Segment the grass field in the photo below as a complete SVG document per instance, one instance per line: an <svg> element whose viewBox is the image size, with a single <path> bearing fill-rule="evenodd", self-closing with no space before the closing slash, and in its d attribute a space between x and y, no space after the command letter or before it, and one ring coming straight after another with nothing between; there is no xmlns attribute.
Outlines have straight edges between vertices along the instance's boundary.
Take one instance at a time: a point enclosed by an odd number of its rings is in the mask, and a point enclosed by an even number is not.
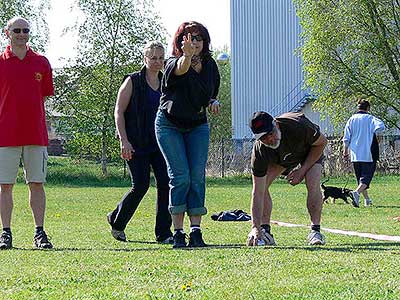
<svg viewBox="0 0 400 300"><path fill-rule="evenodd" d="M46 187L48 201L46 223L46 228L55 246L54 250L44 251L32 250L33 226L32 216L28 207L26 186L22 183L16 184L13 223L14 250L0 251L0 299L204 299L400 299L400 244L326 233L327 245L320 247L311 247L306 244L307 228L271 227L279 246L250 248L243 246L251 224L244 222L216 222L211 220L210 214L224 210L240 208L249 211L251 184L249 177L218 179L209 179L206 194L209 213L204 219L203 226L205 241L212 246L204 249L186 250L172 250L170 245L159 245L154 242L155 190L153 186L144 199L126 231L129 242L120 244L111 237L105 215L112 209L126 191L129 181L119 179L120 169L115 169L110 179L103 179L85 163L76 163L65 173L63 161L51 161L49 167L49 182ZM400 177L378 177L374 180L370 193L375 202L375 207L355 209L351 206L338 203L325 205L323 213L323 227L391 235L400 235L400 223L391 218L400 215L399 185ZM305 206L305 185L293 187L281 181L273 185L272 190L274 201L273 219L298 224L309 224ZM342 186L347 180L338 178L330 180L329 185ZM348 185L354 187L352 178Z"/></svg>

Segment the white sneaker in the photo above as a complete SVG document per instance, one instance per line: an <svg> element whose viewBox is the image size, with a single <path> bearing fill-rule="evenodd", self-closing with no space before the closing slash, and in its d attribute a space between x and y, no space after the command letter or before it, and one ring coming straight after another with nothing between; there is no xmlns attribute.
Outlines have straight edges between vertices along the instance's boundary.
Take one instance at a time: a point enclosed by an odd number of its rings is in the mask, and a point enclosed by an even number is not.
<svg viewBox="0 0 400 300"><path fill-rule="evenodd" d="M320 232L312 230L308 236L308 239L309 245L325 245L325 239L324 237Z"/></svg>
<svg viewBox="0 0 400 300"><path fill-rule="evenodd" d="M367 207L372 206L373 202L372 204L372 199L365 199L364 202L364 206Z"/></svg>
<svg viewBox="0 0 400 300"><path fill-rule="evenodd" d="M351 192L350 192L352 196L352 205L357 208L359 208L359 201L360 195L357 191L353 191Z"/></svg>

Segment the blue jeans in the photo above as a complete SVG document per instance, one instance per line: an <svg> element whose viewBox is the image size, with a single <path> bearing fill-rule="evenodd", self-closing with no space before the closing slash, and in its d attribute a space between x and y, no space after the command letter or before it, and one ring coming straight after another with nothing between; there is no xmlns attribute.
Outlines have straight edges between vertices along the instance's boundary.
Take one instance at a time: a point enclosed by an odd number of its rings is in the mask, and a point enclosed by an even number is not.
<svg viewBox="0 0 400 300"><path fill-rule="evenodd" d="M206 215L207 211L205 207L205 171L208 155L209 138L210 134L209 127L207 123L198 126L190 129L183 129L176 126L168 120L162 111L158 111L155 122L155 129L157 141L166 161L168 170L170 190L169 205L169 210L172 215L186 212L190 216Z"/></svg>

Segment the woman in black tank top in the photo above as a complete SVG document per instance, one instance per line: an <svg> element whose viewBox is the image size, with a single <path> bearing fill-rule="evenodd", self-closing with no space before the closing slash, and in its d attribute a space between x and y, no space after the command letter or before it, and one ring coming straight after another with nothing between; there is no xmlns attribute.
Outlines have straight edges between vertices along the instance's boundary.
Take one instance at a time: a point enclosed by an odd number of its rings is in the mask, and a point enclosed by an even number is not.
<svg viewBox="0 0 400 300"><path fill-rule="evenodd" d="M152 168L157 184L157 210L155 230L156 240L162 243L172 243L171 216L168 210L169 194L168 177L166 165L155 138L154 125L160 95L161 71L164 65L164 46L158 42L149 42L144 49L144 59L145 65L140 71L126 76L124 81L119 91L115 111L115 118L121 149L121 157L127 161L131 177L132 187L124 196L115 209L106 216L111 227L111 234L116 240L126 241L125 229L128 223L148 189L150 181L150 168Z"/></svg>

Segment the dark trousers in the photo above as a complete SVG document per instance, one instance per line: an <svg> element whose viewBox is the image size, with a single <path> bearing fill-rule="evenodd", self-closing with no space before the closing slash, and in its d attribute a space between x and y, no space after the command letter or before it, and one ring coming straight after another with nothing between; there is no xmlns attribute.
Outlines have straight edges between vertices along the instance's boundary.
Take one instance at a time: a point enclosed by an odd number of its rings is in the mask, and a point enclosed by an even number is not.
<svg viewBox="0 0 400 300"><path fill-rule="evenodd" d="M167 173L167 169L165 161L160 151L151 153L138 155L127 162L131 178L132 186L131 190L126 193L117 207L113 212L111 217L112 227L117 230L124 230L135 212L139 204L148 190L150 182L150 167L152 168L155 177L157 190L156 218L155 233L157 241L162 241L173 235L170 229L172 223L171 216L168 210L169 198L169 178Z"/></svg>
<svg viewBox="0 0 400 300"><path fill-rule="evenodd" d="M365 184L367 189L369 188L371 182L376 169L376 162L353 162L353 166L355 171L355 175L358 183L359 185L360 183Z"/></svg>

